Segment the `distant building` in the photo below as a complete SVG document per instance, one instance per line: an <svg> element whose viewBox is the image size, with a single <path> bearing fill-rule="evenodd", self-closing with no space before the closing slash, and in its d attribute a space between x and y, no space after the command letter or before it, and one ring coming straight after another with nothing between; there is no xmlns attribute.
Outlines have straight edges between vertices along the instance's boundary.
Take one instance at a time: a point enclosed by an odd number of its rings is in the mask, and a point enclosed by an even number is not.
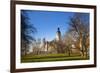
<svg viewBox="0 0 100 73"><path fill-rule="evenodd" d="M46 51L51 52L56 52L53 46L53 43L56 42L61 42L61 35L60 28L57 28L56 37L56 39L51 41L47 41L44 37L42 41L41 51L43 51L48 52Z"/></svg>

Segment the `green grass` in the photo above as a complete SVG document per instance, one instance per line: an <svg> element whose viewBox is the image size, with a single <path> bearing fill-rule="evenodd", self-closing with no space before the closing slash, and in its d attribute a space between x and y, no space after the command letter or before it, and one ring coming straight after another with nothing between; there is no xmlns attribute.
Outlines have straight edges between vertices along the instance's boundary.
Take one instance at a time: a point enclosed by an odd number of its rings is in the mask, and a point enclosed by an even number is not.
<svg viewBox="0 0 100 73"><path fill-rule="evenodd" d="M48 54L46 55L28 55L21 57L21 61L22 63L31 62L44 62L57 61L63 61L76 60L86 60L90 58L81 57L79 54L71 54L69 57L68 54Z"/></svg>

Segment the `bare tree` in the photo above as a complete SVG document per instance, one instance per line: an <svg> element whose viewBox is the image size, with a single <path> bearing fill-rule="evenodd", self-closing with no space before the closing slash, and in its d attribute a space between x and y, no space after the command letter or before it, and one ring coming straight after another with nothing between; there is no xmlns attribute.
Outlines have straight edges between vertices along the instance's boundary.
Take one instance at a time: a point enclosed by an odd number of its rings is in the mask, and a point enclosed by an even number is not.
<svg viewBox="0 0 100 73"><path fill-rule="evenodd" d="M86 46L86 42L88 42L87 38L89 38L89 20L90 19L86 20L87 19L87 15L81 13L77 13L72 17L70 18L70 22L69 23L70 27L69 31L72 32L74 31L75 33L78 37L77 36L77 41L79 41L79 45L82 57L83 56L85 55L85 52L87 52L87 48L89 47Z"/></svg>
<svg viewBox="0 0 100 73"><path fill-rule="evenodd" d="M72 48L73 43L74 45L74 40L76 40L73 32L68 31L68 33L67 31L63 37L63 41L65 45L65 49L63 49L67 52L65 53L68 53L69 57L71 55L72 51L71 52Z"/></svg>

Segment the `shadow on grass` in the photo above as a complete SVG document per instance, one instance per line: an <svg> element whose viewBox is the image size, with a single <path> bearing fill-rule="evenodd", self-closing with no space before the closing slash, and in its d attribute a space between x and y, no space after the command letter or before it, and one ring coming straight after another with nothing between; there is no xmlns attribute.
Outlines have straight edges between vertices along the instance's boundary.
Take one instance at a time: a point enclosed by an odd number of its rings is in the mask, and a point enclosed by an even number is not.
<svg viewBox="0 0 100 73"><path fill-rule="evenodd" d="M71 54L69 57L68 54L50 54L46 55L33 55L29 56L31 55L27 56L29 55L21 57L21 61L22 63L35 62L46 62L59 61L67 61L80 60L88 60L89 58L90 57L85 58L87 57L83 57L78 54Z"/></svg>

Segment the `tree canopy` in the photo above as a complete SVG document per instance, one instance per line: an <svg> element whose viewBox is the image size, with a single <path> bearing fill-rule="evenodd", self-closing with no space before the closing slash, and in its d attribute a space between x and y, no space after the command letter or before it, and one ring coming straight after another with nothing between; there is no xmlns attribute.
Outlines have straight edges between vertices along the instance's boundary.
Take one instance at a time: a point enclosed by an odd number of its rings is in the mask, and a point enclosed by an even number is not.
<svg viewBox="0 0 100 73"><path fill-rule="evenodd" d="M34 25L29 22L29 18L27 12L27 11L22 10L21 13L21 48L24 49L22 48L27 49L28 48L30 43L32 43L33 39L34 41L35 39L34 35L36 31L36 28L33 26ZM25 52L27 51L26 49Z"/></svg>

